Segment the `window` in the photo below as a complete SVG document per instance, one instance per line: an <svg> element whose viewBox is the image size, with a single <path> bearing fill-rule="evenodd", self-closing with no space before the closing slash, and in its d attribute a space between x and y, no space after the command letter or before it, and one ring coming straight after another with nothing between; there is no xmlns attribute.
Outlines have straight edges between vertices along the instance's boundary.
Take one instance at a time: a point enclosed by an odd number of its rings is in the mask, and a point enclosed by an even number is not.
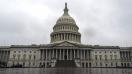
<svg viewBox="0 0 132 74"><path fill-rule="evenodd" d="M25 66L25 62L23 62L23 66Z"/></svg>
<svg viewBox="0 0 132 74"><path fill-rule="evenodd" d="M30 61L29 63L29 67L31 65Z"/></svg>
<svg viewBox="0 0 132 74"><path fill-rule="evenodd" d="M105 60L107 60L107 55L105 55Z"/></svg>
<svg viewBox="0 0 132 74"><path fill-rule="evenodd" d="M95 55L95 60L97 60L97 55Z"/></svg>
<svg viewBox="0 0 132 74"><path fill-rule="evenodd" d="M98 63L96 61L96 66L98 66Z"/></svg>
<svg viewBox="0 0 132 74"><path fill-rule="evenodd" d="M35 63L32 64L35 65Z"/></svg>
<svg viewBox="0 0 132 74"><path fill-rule="evenodd" d="M34 59L35 61L36 57L34 54Z"/></svg>
<svg viewBox="0 0 132 74"><path fill-rule="evenodd" d="M113 63L111 61L111 66L113 66Z"/></svg>
<svg viewBox="0 0 132 74"><path fill-rule="evenodd" d="M17 54L13 54L13 59L15 59L16 55Z"/></svg>
<svg viewBox="0 0 132 74"><path fill-rule="evenodd" d="M115 63L117 68L118 65L117 62Z"/></svg>
<svg viewBox="0 0 132 74"><path fill-rule="evenodd" d="M116 61L117 58L117 55L114 55Z"/></svg>
<svg viewBox="0 0 132 74"><path fill-rule="evenodd" d="M18 60L20 60L20 56L22 55L18 55Z"/></svg>
<svg viewBox="0 0 132 74"><path fill-rule="evenodd" d="M29 55L29 60L31 60L31 55Z"/></svg>
<svg viewBox="0 0 132 74"><path fill-rule="evenodd" d="M101 61L102 58L102 55L99 56Z"/></svg>
<svg viewBox="0 0 132 74"><path fill-rule="evenodd" d="M26 51L23 52L26 53Z"/></svg>
<svg viewBox="0 0 132 74"><path fill-rule="evenodd" d="M110 55L111 61L112 59L112 55Z"/></svg>
<svg viewBox="0 0 132 74"><path fill-rule="evenodd" d="M26 54L23 55L23 60L27 59L26 58Z"/></svg>
<svg viewBox="0 0 132 74"><path fill-rule="evenodd" d="M102 66L102 63L100 61L100 66Z"/></svg>

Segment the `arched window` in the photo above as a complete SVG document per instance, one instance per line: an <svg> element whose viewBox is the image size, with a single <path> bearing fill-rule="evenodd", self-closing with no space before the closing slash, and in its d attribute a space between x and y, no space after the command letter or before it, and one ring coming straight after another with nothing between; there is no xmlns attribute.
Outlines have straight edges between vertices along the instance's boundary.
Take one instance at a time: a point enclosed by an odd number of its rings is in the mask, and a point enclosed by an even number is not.
<svg viewBox="0 0 132 74"><path fill-rule="evenodd" d="M29 60L31 60L31 55L29 55Z"/></svg>
<svg viewBox="0 0 132 74"><path fill-rule="evenodd" d="M35 61L36 57L34 54L34 59Z"/></svg>
<svg viewBox="0 0 132 74"><path fill-rule="evenodd" d="M16 57L16 54L13 54L13 59L17 58Z"/></svg>
<svg viewBox="0 0 132 74"><path fill-rule="evenodd" d="M97 55L95 55L95 60L97 60Z"/></svg>
<svg viewBox="0 0 132 74"><path fill-rule="evenodd" d="M27 59L26 58L26 54L23 55L23 60Z"/></svg>
<svg viewBox="0 0 132 74"><path fill-rule="evenodd" d="M110 55L111 61L112 59L112 55Z"/></svg>
<svg viewBox="0 0 132 74"><path fill-rule="evenodd" d="M100 61L102 59L102 55L100 55Z"/></svg>
<svg viewBox="0 0 132 74"><path fill-rule="evenodd" d="M117 55L114 55L115 61L117 59Z"/></svg>
<svg viewBox="0 0 132 74"><path fill-rule="evenodd" d="M20 60L20 55L21 57L20 53L17 57L18 57L18 60Z"/></svg>

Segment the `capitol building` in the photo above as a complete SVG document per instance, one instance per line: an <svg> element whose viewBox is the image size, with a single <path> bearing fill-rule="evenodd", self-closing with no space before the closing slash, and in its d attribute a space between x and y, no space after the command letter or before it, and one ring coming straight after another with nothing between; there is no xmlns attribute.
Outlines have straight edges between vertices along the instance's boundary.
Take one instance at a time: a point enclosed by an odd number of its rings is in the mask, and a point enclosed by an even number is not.
<svg viewBox="0 0 132 74"><path fill-rule="evenodd" d="M65 6L63 15L57 20L55 25L53 27L53 31L50 35L51 40L49 44L45 44L35 45L36 44L30 45L18 45L4 46L0 46L0 67L42 67L46 68L53 67L80 67L84 68L93 67L132 67L132 47L128 47L110 46L90 45L86 45L81 43L81 33L79 32L79 28L76 23L74 19L70 16L68 12L69 10L67 6L67 3L65 3Z"/></svg>

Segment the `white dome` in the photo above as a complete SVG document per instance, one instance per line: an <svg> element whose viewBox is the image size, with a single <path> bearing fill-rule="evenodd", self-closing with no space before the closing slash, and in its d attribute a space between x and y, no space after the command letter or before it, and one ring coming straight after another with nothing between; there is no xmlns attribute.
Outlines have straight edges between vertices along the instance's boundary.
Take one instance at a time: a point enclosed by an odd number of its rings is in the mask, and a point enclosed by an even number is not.
<svg viewBox="0 0 132 74"><path fill-rule="evenodd" d="M68 11L67 4L65 4L64 14L57 20L56 24L76 24L74 19L68 14Z"/></svg>
<svg viewBox="0 0 132 74"><path fill-rule="evenodd" d="M67 3L65 3L65 6L64 13L57 21L53 28L53 31L50 35L51 39L51 43L55 43L64 41L68 41L77 43L81 43L81 34L77 31L79 30L78 26L77 26L75 21L68 13Z"/></svg>
<svg viewBox="0 0 132 74"><path fill-rule="evenodd" d="M67 15L65 15L61 16L57 21L56 24L76 24L75 21L71 16Z"/></svg>

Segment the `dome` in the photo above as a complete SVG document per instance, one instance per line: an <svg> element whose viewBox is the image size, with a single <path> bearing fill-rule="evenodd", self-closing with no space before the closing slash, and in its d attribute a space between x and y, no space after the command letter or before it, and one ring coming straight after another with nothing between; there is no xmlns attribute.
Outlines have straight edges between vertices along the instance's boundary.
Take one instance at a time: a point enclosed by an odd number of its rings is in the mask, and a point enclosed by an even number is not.
<svg viewBox="0 0 132 74"><path fill-rule="evenodd" d="M56 43L66 41L76 43L81 43L81 34L78 32L79 28L76 24L75 20L71 17L68 13L67 3L65 3L64 14L60 17L59 18L53 28L53 31L50 35L51 39L51 43Z"/></svg>
<svg viewBox="0 0 132 74"><path fill-rule="evenodd" d="M64 14L57 20L56 24L76 24L75 20L68 14L68 10L67 5L66 3L64 10Z"/></svg>
<svg viewBox="0 0 132 74"><path fill-rule="evenodd" d="M57 21L56 24L76 24L75 21L71 16L67 15L65 15L61 16Z"/></svg>

